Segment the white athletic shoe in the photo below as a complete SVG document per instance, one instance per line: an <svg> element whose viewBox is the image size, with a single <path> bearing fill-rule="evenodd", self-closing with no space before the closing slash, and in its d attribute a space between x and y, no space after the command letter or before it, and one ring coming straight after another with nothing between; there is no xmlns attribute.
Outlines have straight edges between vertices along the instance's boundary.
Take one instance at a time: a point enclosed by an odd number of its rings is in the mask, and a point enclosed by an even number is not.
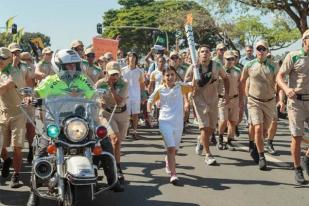
<svg viewBox="0 0 309 206"><path fill-rule="evenodd" d="M196 146L195 151L197 155L202 155L203 150L203 146L200 142L200 138L198 135L197 139L197 143Z"/></svg>
<svg viewBox="0 0 309 206"><path fill-rule="evenodd" d="M216 163L216 159L210 154L206 154L205 161L206 164L209 165L215 165Z"/></svg>

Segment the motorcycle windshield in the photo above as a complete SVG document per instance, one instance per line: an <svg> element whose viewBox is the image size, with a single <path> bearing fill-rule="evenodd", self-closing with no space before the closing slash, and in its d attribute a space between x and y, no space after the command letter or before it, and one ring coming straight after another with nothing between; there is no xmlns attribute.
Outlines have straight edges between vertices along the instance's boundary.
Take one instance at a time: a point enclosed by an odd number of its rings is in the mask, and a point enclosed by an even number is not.
<svg viewBox="0 0 309 206"><path fill-rule="evenodd" d="M64 119L69 118L67 117L77 116L82 118L86 120L90 123L93 123L93 120L97 118L94 116L98 114L96 101L92 100L90 100L80 97L64 96L60 96L62 97L51 97L44 100L44 105L46 110L45 117L45 121L50 122L56 123L57 125L61 125Z"/></svg>

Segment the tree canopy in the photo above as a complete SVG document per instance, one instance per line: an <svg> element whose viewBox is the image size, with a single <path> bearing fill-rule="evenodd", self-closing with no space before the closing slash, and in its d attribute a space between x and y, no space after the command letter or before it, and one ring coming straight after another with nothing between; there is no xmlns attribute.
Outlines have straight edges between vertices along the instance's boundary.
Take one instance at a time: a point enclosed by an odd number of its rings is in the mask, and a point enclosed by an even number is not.
<svg viewBox="0 0 309 206"><path fill-rule="evenodd" d="M26 33L22 36L20 43L21 48L25 51L32 52L30 43L31 39L33 39L39 37L41 38L45 47L50 46L50 37L38 32L32 33L28 32L24 32ZM11 34L0 33L0 46L8 46L12 41L13 43L13 35Z"/></svg>
<svg viewBox="0 0 309 206"><path fill-rule="evenodd" d="M103 36L113 38L119 34L120 34L124 41L120 43L121 48L127 51L132 49L145 54L153 45L157 35L165 36L166 31L168 34L170 44L175 44L175 32L180 31L184 32L184 27L187 13L193 13L193 26L195 37L197 43L206 43L214 47L219 38L214 34L218 31L213 20L205 8L194 1L182 1L166 0L164 1L157 1L149 2L142 6L124 7L117 10L110 10L106 12L103 17L103 23L104 31ZM135 29L111 28L111 26L126 26L149 27L159 28L159 30L150 30L133 28Z"/></svg>
<svg viewBox="0 0 309 206"><path fill-rule="evenodd" d="M231 9L237 4L246 8L250 7L258 9L263 11L274 12L279 12L283 13L291 18L300 32L303 33L308 29L308 25L307 18L309 15L309 0L223 0L217 1L207 0L203 0L204 4L212 8L216 8L220 12L225 12Z"/></svg>
<svg viewBox="0 0 309 206"><path fill-rule="evenodd" d="M240 16L235 22L231 24L226 24L222 26L228 32L229 36L237 46L238 48L242 48L246 45L254 45L255 42L260 39L265 39L269 44L271 50L275 50L287 47L299 39L299 32L296 28L292 29L286 21L280 18L276 18L272 23L272 25L266 25L262 23L260 18L256 16Z"/></svg>

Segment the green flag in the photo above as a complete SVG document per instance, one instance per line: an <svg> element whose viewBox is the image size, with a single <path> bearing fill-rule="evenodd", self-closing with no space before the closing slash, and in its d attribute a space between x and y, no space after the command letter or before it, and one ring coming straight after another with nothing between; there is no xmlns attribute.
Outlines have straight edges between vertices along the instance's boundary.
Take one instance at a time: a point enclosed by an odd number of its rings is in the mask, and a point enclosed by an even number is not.
<svg viewBox="0 0 309 206"><path fill-rule="evenodd" d="M11 17L6 21L6 35L9 31L9 30L12 26L14 22L14 18L15 16Z"/></svg>
<svg viewBox="0 0 309 206"><path fill-rule="evenodd" d="M155 45L160 45L165 47L166 45L166 43L165 38L159 35L156 40Z"/></svg>

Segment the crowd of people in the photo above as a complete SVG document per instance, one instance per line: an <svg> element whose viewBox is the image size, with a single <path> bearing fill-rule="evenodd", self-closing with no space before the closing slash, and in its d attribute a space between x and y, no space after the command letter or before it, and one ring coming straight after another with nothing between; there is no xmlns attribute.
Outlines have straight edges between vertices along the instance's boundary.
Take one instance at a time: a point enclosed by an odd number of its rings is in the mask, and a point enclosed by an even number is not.
<svg viewBox="0 0 309 206"><path fill-rule="evenodd" d="M163 138L166 149L166 171L170 176L170 182L176 185L179 181L176 171L176 157L181 141L181 137L186 130L190 114L193 115L193 123L198 126L200 133L197 138L195 153L201 155L205 150L205 164L210 165L215 165L217 161L210 150L210 144L215 144L219 150L237 150L233 142L235 135L239 135L238 126L243 120L248 129L249 153L260 170L267 170L267 162L264 153L264 141L268 153L272 155L276 153L273 143L277 128L278 113L287 110L291 134L291 152L295 170L295 179L298 184L305 184L305 179L303 173L304 168L309 176L309 149L306 150L303 159L303 169L301 165L301 141L309 142L304 137L305 124L309 124L309 29L302 36L303 47L296 51L291 52L279 63L274 61L271 56L268 43L262 40L257 42L254 46L246 46L245 50L246 54L241 59L239 51L227 49L226 45L219 43L213 52L211 47L207 45L200 45L197 51L198 65L192 65L190 51L175 51L169 52L162 48L152 48L145 58L146 65L141 66L139 62L140 56L132 50L123 58L123 54L120 50L117 57L108 52L97 58L93 48L84 48L83 41L77 40L72 42L70 49L76 52L82 60L81 65L81 71L94 88L103 88L109 91L101 100L100 121L105 125L113 110L116 110L108 128L108 133L117 165L118 178L123 182L124 178L121 168L121 143L127 136L131 136L135 140L139 139L138 125L143 121L148 128L158 126ZM33 88L39 93L45 80L56 73L52 60L54 53L49 47L43 48L40 62L36 62L29 52L23 52L20 46L16 43L12 43L7 47L0 47L0 144L2 163L2 178L8 178L10 171L10 166L14 170L11 181L11 187L16 188L20 186L19 177L22 166L22 150L26 138L29 145L27 160L30 165L34 157L32 144L35 133L33 125L26 119L19 106L23 100L19 93L19 89L27 86ZM34 109L27 109L34 122L36 117ZM12 159L7 150L11 145L13 157ZM201 78L195 79L195 71Z"/></svg>

